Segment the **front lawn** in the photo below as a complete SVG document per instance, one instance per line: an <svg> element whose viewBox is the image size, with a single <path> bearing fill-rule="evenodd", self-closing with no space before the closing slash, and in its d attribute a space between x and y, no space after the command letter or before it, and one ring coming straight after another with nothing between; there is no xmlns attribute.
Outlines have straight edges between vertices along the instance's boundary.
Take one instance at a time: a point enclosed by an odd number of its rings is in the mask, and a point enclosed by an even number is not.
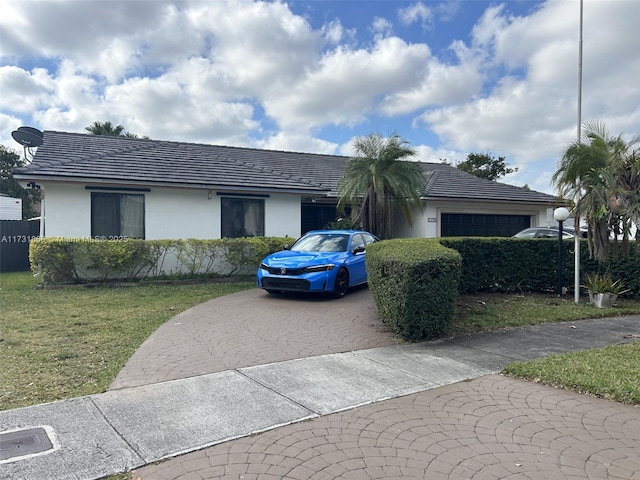
<svg viewBox="0 0 640 480"><path fill-rule="evenodd" d="M162 324L180 312L210 299L254 287L254 282L225 282L184 285L160 285L123 288L73 288L53 290L36 289L36 282L29 272L3 273L0 282L1 317L0 322L0 410L15 408L106 391L125 363L145 339Z"/></svg>

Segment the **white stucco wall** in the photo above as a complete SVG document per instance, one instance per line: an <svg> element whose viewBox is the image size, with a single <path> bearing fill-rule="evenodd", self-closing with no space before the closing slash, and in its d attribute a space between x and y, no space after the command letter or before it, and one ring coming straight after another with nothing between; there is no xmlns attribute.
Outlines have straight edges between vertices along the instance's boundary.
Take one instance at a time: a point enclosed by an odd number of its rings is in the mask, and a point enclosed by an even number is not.
<svg viewBox="0 0 640 480"><path fill-rule="evenodd" d="M83 185L74 185L55 183L44 183L40 183L44 197L43 219L44 225L44 236L48 237L89 238L91 234L91 226L90 222L91 216L90 192L85 189Z"/></svg>
<svg viewBox="0 0 640 480"><path fill-rule="evenodd" d="M441 214L446 213L479 214L526 215L531 217L531 226L547 226L547 206L541 206L525 205L512 202L501 203L476 201L471 202L459 201L427 201L423 213L414 208L413 228L409 226L400 212L396 212L396 222L394 228L395 236L402 238L424 237L431 238L441 236Z"/></svg>
<svg viewBox="0 0 640 480"><path fill-rule="evenodd" d="M220 210L221 206L220 196L214 191L210 195L207 189L179 189L154 187L148 192L141 192L145 197L145 239L168 239L191 238L205 239L220 238L221 230ZM91 192L82 185L43 182L45 209L44 208L45 237L89 238L91 234ZM292 194L271 194L265 198L265 235L298 238L301 230L301 196Z"/></svg>
<svg viewBox="0 0 640 480"><path fill-rule="evenodd" d="M154 188L149 192L145 194L145 238L150 240L165 239L195 238L200 239L220 238L220 199L214 193L209 200L208 190L173 189L163 188Z"/></svg>
<svg viewBox="0 0 640 480"><path fill-rule="evenodd" d="M299 237L301 233L301 203L302 199L300 195L272 194L265 201L265 236L270 236L283 237L287 236L295 238Z"/></svg>

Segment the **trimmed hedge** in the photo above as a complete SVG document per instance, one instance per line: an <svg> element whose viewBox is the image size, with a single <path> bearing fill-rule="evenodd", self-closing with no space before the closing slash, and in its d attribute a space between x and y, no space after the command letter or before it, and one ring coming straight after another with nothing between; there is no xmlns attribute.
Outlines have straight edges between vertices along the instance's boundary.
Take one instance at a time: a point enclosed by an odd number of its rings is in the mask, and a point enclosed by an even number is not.
<svg viewBox="0 0 640 480"><path fill-rule="evenodd" d="M442 245L456 250L462 257L462 271L460 283L460 293L473 293L485 291L510 292L541 291L555 291L557 287L557 263L558 243L556 239L526 239L494 237L447 237L438 239ZM590 258L586 240L582 240L580 250L580 273L582 282L587 274L598 273L608 273L615 279L619 278L630 291L627 296L640 298L640 252L633 241L628 256L612 254L607 262L599 263ZM573 240L564 240L562 244L563 252L563 286L573 290L575 255Z"/></svg>
<svg viewBox="0 0 640 480"><path fill-rule="evenodd" d="M557 240L549 239L520 239L497 237L446 237L438 239L441 244L458 252L462 257L462 270L460 286L460 293L473 293L483 291L495 291L504 292L553 290L557 282ZM564 278L569 278L567 273L569 260L573 266L573 258L569 259L573 254L573 248L569 249L569 244L573 246L572 242L564 242L565 251L563 257L565 268Z"/></svg>
<svg viewBox="0 0 640 480"><path fill-rule="evenodd" d="M630 290L622 296L640 299L640 250L637 248L631 248L627 255L616 255L612 252L607 262L600 263L588 257L587 247L585 243L581 249L581 264L582 280L588 274L608 274L615 280L620 279L625 288ZM573 271L573 261L570 262L571 273Z"/></svg>
<svg viewBox="0 0 640 480"><path fill-rule="evenodd" d="M292 238L270 237L250 237L244 238L202 240L198 239L176 240L147 240L131 239L115 241L111 240L44 238L33 239L30 243L29 255L32 271L40 276L41 282L47 284L68 284L141 281L149 277L177 276L181 277L227 275L255 272L260 262L266 255L283 249L284 245L291 242Z"/></svg>
<svg viewBox="0 0 640 480"><path fill-rule="evenodd" d="M458 286L461 270L462 259L459 253L440 244L437 239L395 239L372 244L367 247L366 265L368 274L369 287L381 318L397 333L406 338L414 340L434 338L446 331L455 314L455 300L458 294Z"/></svg>

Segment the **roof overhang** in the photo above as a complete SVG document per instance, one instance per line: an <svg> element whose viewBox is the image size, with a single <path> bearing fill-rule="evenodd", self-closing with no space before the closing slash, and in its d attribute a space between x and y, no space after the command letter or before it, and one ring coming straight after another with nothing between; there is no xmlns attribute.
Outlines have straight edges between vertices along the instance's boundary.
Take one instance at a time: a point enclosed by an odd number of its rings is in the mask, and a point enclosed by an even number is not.
<svg viewBox="0 0 640 480"><path fill-rule="evenodd" d="M311 186L307 189L301 188L269 188L256 186L246 187L231 185L199 183L137 181L133 180L84 177L71 177L55 175L29 174L14 174L14 178L25 188L33 188L26 185L33 183L51 183L81 185L117 186L126 187L164 188L185 189L211 190L220 191L277 193L309 195L318 195L327 196L330 192L326 189L319 189Z"/></svg>
<svg viewBox="0 0 640 480"><path fill-rule="evenodd" d="M456 197L427 195L420 198L425 201L441 201L465 203L472 201L473 202L477 202L501 204L507 203L512 204L529 205L534 204L542 206L551 207L563 205L557 201L554 201L550 199L504 199L494 199L483 197L474 197L472 196L465 198Z"/></svg>

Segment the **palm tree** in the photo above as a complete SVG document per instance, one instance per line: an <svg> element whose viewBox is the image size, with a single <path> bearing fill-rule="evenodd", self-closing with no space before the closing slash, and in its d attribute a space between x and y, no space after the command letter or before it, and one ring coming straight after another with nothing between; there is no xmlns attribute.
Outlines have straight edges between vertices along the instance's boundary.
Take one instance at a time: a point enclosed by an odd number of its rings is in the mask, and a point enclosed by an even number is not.
<svg viewBox="0 0 640 480"><path fill-rule="evenodd" d="M125 127L121 125L114 126L110 121L102 122L95 122L89 126L84 129L91 134L95 135L110 136L114 136L132 138L136 138L149 139L148 136L139 137L138 135L125 130Z"/></svg>
<svg viewBox="0 0 640 480"><path fill-rule="evenodd" d="M627 142L622 136L612 137L603 123L597 121L585 124L582 137L579 142L574 142L567 147L552 178L552 182L559 190L561 198L578 198L578 202L574 206L577 218L584 216L589 224L589 248L592 256L601 261L605 261L609 256L610 233L614 233L614 239L622 235L623 246L627 244L632 225L638 225L640 218L640 156L638 146L640 146L640 133Z"/></svg>
<svg viewBox="0 0 640 480"><path fill-rule="evenodd" d="M413 222L412 208L416 206L422 210L421 194L424 192L425 178L422 170L417 162L405 161L410 157L414 157L416 153L415 149L397 135L386 138L379 134L369 134L354 141L354 156L350 159L343 176L338 183L338 211L344 211L345 206L350 205L352 218L366 230L382 238L391 238L393 227L393 215L394 207L398 206L411 226Z"/></svg>
<svg viewBox="0 0 640 480"><path fill-rule="evenodd" d="M127 132L125 132L125 127L121 125L114 126L110 121L102 122L97 121L84 129L91 134L95 135L112 136L127 136Z"/></svg>

